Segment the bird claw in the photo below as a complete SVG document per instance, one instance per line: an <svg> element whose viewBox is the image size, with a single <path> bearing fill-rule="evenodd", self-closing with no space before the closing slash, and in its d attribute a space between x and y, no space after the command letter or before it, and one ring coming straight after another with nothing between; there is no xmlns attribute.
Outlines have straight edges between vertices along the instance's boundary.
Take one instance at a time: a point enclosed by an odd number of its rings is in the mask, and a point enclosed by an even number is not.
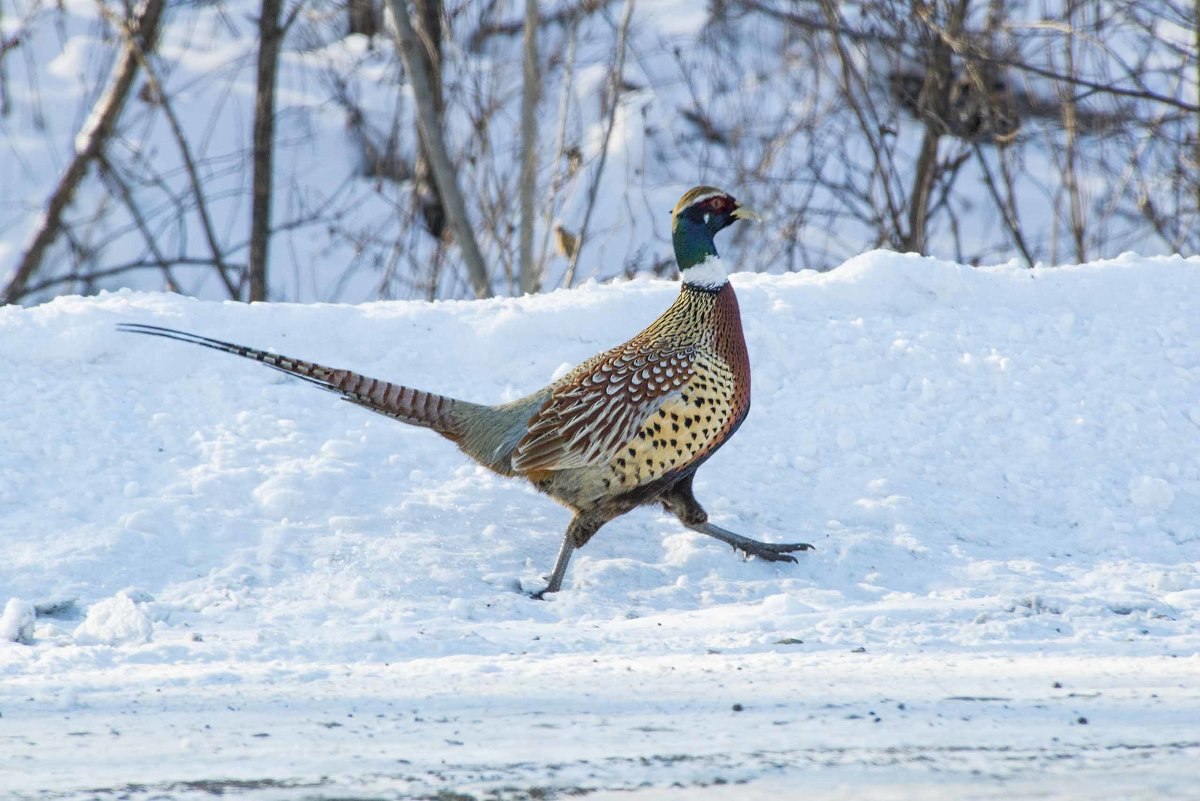
<svg viewBox="0 0 1200 801"><path fill-rule="evenodd" d="M740 551L747 557L753 556L771 562L790 562L795 564L798 560L789 552L816 550L813 545L806 543L760 543L752 545L733 545L735 551Z"/></svg>

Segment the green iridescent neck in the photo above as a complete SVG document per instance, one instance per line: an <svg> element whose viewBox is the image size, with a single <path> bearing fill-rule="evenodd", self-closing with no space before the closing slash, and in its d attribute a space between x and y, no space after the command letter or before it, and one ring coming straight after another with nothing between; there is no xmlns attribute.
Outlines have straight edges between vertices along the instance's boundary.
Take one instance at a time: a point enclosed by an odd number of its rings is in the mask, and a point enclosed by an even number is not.
<svg viewBox="0 0 1200 801"><path fill-rule="evenodd" d="M681 272L704 262L707 258L718 255L715 247L713 234L707 226L690 220L684 215L677 219L673 234L673 245L678 267Z"/></svg>

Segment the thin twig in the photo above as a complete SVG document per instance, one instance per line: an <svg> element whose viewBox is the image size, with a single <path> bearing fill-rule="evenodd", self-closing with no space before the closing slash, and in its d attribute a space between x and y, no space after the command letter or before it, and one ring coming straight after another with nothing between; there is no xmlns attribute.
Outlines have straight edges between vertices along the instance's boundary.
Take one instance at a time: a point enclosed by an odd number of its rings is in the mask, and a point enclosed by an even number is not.
<svg viewBox="0 0 1200 801"><path fill-rule="evenodd" d="M192 153L182 127L155 67L128 28L107 9L102 7L102 12L121 33L127 44L133 51L146 75L146 80L150 90L161 106L173 136L179 148L203 231L211 252L214 266L230 298L237 299L239 291L230 276L208 212L207 203Z"/></svg>
<svg viewBox="0 0 1200 801"><path fill-rule="evenodd" d="M872 152L875 173L879 175L883 190L887 214L894 232L902 230L901 212L892 194L891 179L896 174L889 147L884 146L880 132L883 126L878 124L878 115L874 115L875 123L868 119L867 114L859 102L856 87L869 104L870 98L863 80L859 74L839 34L834 34L833 40L842 68L845 97ZM849 30L849 26L845 24L833 0L821 0L821 6L831 26L841 30Z"/></svg>
<svg viewBox="0 0 1200 801"><path fill-rule="evenodd" d="M565 7L541 16L541 22L548 24L575 24L580 17L597 11L606 6L612 0L581 0L577 4ZM472 34L467 44L467 49L474 52L479 50L488 38L497 35L505 35L510 36L522 33L525 27L524 20L514 20L506 22L496 22L483 25Z"/></svg>
<svg viewBox="0 0 1200 801"><path fill-rule="evenodd" d="M1011 197L1007 202L1002 198L984 154L979 143L973 143L972 146L983 173L985 184L997 208L1001 212L1006 228L1029 268L1034 267L1035 263L1030 251L1024 240L1016 214L1016 210L1011 201Z"/></svg>
<svg viewBox="0 0 1200 801"><path fill-rule="evenodd" d="M162 268L164 265L169 268L192 267L213 268L215 263L208 259L177 258L164 261L166 262L140 260L126 263L82 274L77 273L45 279L39 282L29 284L27 291L32 294L76 281L83 282L92 282L129 272L154 268ZM232 266L244 269L245 265L232 264Z"/></svg>
<svg viewBox="0 0 1200 801"><path fill-rule="evenodd" d="M602 142L598 163L589 189L588 200L578 236L577 245L570 259L563 283L568 287L572 286L580 255L586 244L588 227L595 205L608 154L609 146L620 104L620 94L623 83L623 69L626 51L627 35L634 7L634 0L626 0L623 14L617 33L615 62L610 77L609 95L611 106Z"/></svg>
<svg viewBox="0 0 1200 801"><path fill-rule="evenodd" d="M1077 263L1086 262L1085 229L1082 200L1077 173L1077 143L1078 135L1077 104L1073 93L1067 93L1063 100L1063 122L1066 140L1065 145L1063 183L1068 194L1070 215L1070 225ZM1071 75L1076 74L1075 53L1075 40L1073 25L1069 24L1070 31L1066 39L1066 72ZM1069 0L1066 9L1068 22L1072 24L1076 9L1076 0Z"/></svg>
<svg viewBox="0 0 1200 801"><path fill-rule="evenodd" d="M526 0L525 30L521 111L521 141L522 153L519 183L519 200L520 214L518 271L520 288L523 294L533 294L540 288L541 276L534 271L533 248L534 224L535 220L534 197L537 181L537 108L540 91L540 75L537 46L538 20L537 0Z"/></svg>
<svg viewBox="0 0 1200 801"><path fill-rule="evenodd" d="M552 169L550 184L550 196L544 207L544 223L543 238L538 261L538 275L545 275L545 267L548 255L554 212L562 182L561 173L565 149L567 121L572 93L574 68L578 28L577 18L569 27L568 40L564 59L562 88L558 114L558 125L556 137L556 149Z"/></svg>
<svg viewBox="0 0 1200 801"><path fill-rule="evenodd" d="M102 174L106 175L115 186L119 196L142 236L157 265L163 274L168 291L179 292L179 287L170 271L168 263L157 244L156 238L150 229L128 185L115 170L105 155L102 153L96 158Z"/></svg>

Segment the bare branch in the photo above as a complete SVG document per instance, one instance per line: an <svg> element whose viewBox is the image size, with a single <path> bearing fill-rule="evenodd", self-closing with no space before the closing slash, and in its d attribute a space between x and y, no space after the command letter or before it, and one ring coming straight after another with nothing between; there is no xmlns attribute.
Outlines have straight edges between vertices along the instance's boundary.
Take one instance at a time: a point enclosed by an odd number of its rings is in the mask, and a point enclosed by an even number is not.
<svg viewBox="0 0 1200 801"><path fill-rule="evenodd" d="M563 284L568 287L572 286L580 254L585 246L589 222L595 205L608 154L609 146L620 104L620 95L623 84L623 75L627 36L634 6L634 0L626 0L623 15L618 27L615 60L610 76L609 99L611 105L604 135L602 139L598 163L592 177L583 221L578 234L578 244L570 258Z"/></svg>
<svg viewBox="0 0 1200 801"><path fill-rule="evenodd" d="M417 109L418 126L428 147L434 178L440 194L447 206L450 224L463 255L469 277L477 298L490 297L492 293L485 263L472 229L453 164L450 159L438 123L430 77L421 62L418 43L407 8L407 0L386 0L397 27L397 45L406 70L412 83Z"/></svg>
<svg viewBox="0 0 1200 801"><path fill-rule="evenodd" d="M29 285L27 291L31 294L76 282L89 283L126 273L151 268L167 269L183 267L197 267L211 269L215 267L215 263L207 259L174 258L161 261L156 260L152 261L139 260L92 271L85 273L73 273L46 279ZM234 268L245 269L245 265L232 264Z"/></svg>
<svg viewBox="0 0 1200 801"><path fill-rule="evenodd" d="M1025 240L1021 227L1011 192L1007 198L1002 197L991 170L987 163L984 153L979 143L973 143L973 148L984 178L984 182L997 209L1001 212L1006 228L1013 242L1021 252L1027 266L1031 268L1035 266L1035 261ZM1003 158L1003 153L998 157Z"/></svg>
<svg viewBox="0 0 1200 801"><path fill-rule="evenodd" d="M572 24L568 31L568 40L565 54L563 58L563 72L562 87L559 106L555 154L551 174L549 199L544 205L544 228L538 266L539 274L544 274L552 226L552 220L558 200L558 194L561 184L575 175L571 165L578 159L569 156L566 179L562 177L561 169L566 150L566 140L567 120L571 97L577 45L578 24Z"/></svg>
<svg viewBox="0 0 1200 801"><path fill-rule="evenodd" d="M158 246L156 239L127 184L110 164L106 156L102 152L97 158L101 173L115 185L119 196L126 207L137 228L142 235L147 247L163 275L168 289L173 292L179 292L179 286L171 273L169 264Z"/></svg>
<svg viewBox="0 0 1200 801"><path fill-rule="evenodd" d="M191 150L170 98L167 94L153 64L134 36L108 12L105 8L104 13L122 33L128 47L132 49L146 75L146 81L151 93L160 105L180 151L188 177L190 186L205 237L210 249L216 271L231 299L238 299L238 288L231 279L208 212L207 203Z"/></svg>
<svg viewBox="0 0 1200 801"><path fill-rule="evenodd" d="M59 235L63 226L63 217L92 162L100 155L113 132L138 73L139 63L135 48L127 44L114 66L107 89L96 102L86 123L76 138L76 152L51 195L37 230L14 272L0 293L0 305L13 303L25 296L28 283L39 268L46 251ZM132 24L133 37L142 52L152 51L156 40L165 0L144 0Z"/></svg>
<svg viewBox="0 0 1200 801"><path fill-rule="evenodd" d="M535 218L534 197L537 180L537 108L540 91L540 79L537 48L538 16L537 0L526 0L523 83L521 109L521 130L522 154L519 184L520 226L519 235L519 282L522 293L529 294L539 291L542 277L534 271L533 240Z"/></svg>
<svg viewBox="0 0 1200 801"><path fill-rule="evenodd" d="M1083 207L1078 178L1077 142L1078 136L1078 110L1076 100L1072 93L1064 93L1062 118L1066 139L1064 147L1064 163L1062 167L1063 186L1067 193L1069 202L1070 227L1077 263L1086 262L1085 235L1085 226L1083 216ZM1073 76L1077 74L1075 60L1076 44L1072 22L1077 10L1077 0L1068 0L1066 7L1069 32L1067 36L1065 48L1067 74Z"/></svg>
<svg viewBox="0 0 1200 801"><path fill-rule="evenodd" d="M879 177L882 185L887 216L891 224L891 231L897 233L902 230L900 209L892 195L891 180L895 173L890 152L883 142L883 130L877 115L869 114L865 105L870 100L864 84L840 35L834 34L833 41L841 66L844 95L872 152L875 172ZM821 6L830 26L848 30L833 0L821 0Z"/></svg>
<svg viewBox="0 0 1200 801"><path fill-rule="evenodd" d="M609 4L612 0L579 0L576 4L565 7L546 15L541 16L540 23L573 25L583 16L593 13ZM487 39L496 35L514 36L525 31L525 19L506 22L500 22L483 25L472 34L467 45L468 50L478 51Z"/></svg>

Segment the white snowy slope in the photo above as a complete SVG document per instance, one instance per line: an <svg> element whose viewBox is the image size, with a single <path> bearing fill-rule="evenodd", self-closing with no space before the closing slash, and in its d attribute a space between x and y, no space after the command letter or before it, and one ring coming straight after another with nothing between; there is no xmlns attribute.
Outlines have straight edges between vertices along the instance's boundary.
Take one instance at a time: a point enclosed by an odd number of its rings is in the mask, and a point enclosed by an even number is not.
<svg viewBox="0 0 1200 801"><path fill-rule="evenodd" d="M191 346L116 332L118 321L169 325L478 401L512 400L638 330L671 302L676 283L640 280L516 300L340 306L243 305L125 292L0 311L0 798L421 798L451 791L476 797L717 798L1159 798L1194 798L1200 763L1200 259L1129 257L1071 268L977 268L875 251L826 274L735 275L754 371L754 406L744 427L697 475L697 494L720 525L757 538L814 542L796 565L745 561L652 508L615 520L575 557L563 593L539 603L516 591L549 571L568 513L527 487L477 469L440 437L363 411L259 365Z"/></svg>

